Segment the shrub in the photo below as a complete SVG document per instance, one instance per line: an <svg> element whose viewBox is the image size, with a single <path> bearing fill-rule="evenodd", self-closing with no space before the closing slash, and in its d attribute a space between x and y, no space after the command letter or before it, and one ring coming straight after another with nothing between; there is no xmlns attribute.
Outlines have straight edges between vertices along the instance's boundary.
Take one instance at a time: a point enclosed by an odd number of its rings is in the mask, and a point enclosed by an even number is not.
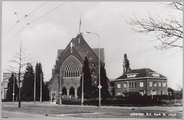
<svg viewBox="0 0 184 120"><path fill-rule="evenodd" d="M73 105L80 105L81 104L81 100L80 99L72 98L62 98L62 104Z"/></svg>

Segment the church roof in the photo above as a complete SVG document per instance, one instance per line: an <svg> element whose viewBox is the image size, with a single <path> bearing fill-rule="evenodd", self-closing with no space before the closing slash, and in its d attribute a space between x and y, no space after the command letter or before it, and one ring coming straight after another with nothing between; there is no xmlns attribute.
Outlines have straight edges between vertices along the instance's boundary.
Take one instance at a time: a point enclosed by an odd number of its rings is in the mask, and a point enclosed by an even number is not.
<svg viewBox="0 0 184 120"><path fill-rule="evenodd" d="M64 50L65 49L58 49L57 58L58 59L61 54Z"/></svg>
<svg viewBox="0 0 184 120"><path fill-rule="evenodd" d="M117 79L121 79L134 78L147 77L151 78L149 77L156 78L165 78L166 80L166 77L158 73L157 73L149 68L143 68L141 69L133 69L129 71L125 74L124 74L117 78ZM134 76L129 77L127 76L132 75Z"/></svg>
<svg viewBox="0 0 184 120"><path fill-rule="evenodd" d="M105 61L104 52L104 48L100 48L100 60L104 62ZM99 56L99 48L92 48L92 49L97 56Z"/></svg>
<svg viewBox="0 0 184 120"><path fill-rule="evenodd" d="M79 34L78 36L77 34L77 37L72 39L70 42L74 43L74 49L76 49L76 50L82 58L83 60L87 55L88 57L88 53L91 54L93 54L90 52L92 52L96 55L97 59L99 55L98 49L99 51L99 48L91 48L84 39L82 35L83 34ZM100 59L103 63L104 61L104 48L100 48ZM65 49L59 49L57 55L57 59L59 59L62 55L64 53ZM71 44L69 43L66 48ZM80 43L79 41L78 39L80 39Z"/></svg>

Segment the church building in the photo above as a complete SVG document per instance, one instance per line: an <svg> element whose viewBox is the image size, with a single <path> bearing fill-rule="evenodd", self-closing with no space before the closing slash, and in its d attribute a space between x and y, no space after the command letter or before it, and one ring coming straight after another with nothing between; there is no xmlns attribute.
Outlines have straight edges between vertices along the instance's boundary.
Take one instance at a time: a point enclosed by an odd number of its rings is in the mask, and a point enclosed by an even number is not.
<svg viewBox="0 0 184 120"><path fill-rule="evenodd" d="M84 39L82 33L81 33L76 36L76 37L72 39L66 47L65 49L59 49L57 55L56 62L53 69L52 70L52 77L50 81L49 87L50 91L50 98L52 102L61 102L61 98L64 96L77 98L77 91L80 85L80 81L82 70L83 64L85 57L87 57L89 62L89 68L90 68L93 85L98 85L98 73L99 57L98 59L99 53L99 48L91 48ZM100 59L101 63L104 63L104 49L100 47Z"/></svg>

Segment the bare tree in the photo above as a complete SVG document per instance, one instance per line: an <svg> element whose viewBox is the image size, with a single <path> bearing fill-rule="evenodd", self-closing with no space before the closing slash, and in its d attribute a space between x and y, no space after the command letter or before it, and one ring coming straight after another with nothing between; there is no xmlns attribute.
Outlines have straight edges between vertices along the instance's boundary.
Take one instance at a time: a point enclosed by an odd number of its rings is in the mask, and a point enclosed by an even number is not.
<svg viewBox="0 0 184 120"><path fill-rule="evenodd" d="M19 52L15 53L15 57L14 55L12 60L10 60L11 63L15 63L16 65L16 67L10 66L10 68L12 69L8 70L18 75L19 92L18 99L19 103L18 106L20 109L21 105L21 101L20 86L21 88L20 83L21 81L20 80L24 72L22 69L26 64L27 66L28 56L30 55L25 54L24 50L25 51L22 47L22 43L20 43Z"/></svg>
<svg viewBox="0 0 184 120"><path fill-rule="evenodd" d="M134 18L124 18L128 24L132 25L132 29L137 32L142 33L151 33L151 32L155 33L156 39L156 40L160 41L160 44L155 48L159 49L163 49L176 48L180 48L182 51L183 45L182 43L183 39L183 27L182 14L181 15L181 19L177 19L173 16L171 15L167 16L169 17L169 19L165 18L165 19L158 15L154 16L154 17L149 14L149 16L148 18L144 18L138 19L134 14ZM181 2L173 2L166 5L169 6L167 7L177 10L177 12L182 13L183 8L183 3Z"/></svg>

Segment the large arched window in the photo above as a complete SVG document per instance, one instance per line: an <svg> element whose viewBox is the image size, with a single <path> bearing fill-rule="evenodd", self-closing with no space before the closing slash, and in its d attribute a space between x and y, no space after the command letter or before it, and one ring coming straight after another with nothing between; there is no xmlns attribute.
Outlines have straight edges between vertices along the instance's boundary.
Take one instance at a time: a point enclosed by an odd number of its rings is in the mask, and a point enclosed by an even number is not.
<svg viewBox="0 0 184 120"><path fill-rule="evenodd" d="M80 73L79 69L75 62L71 60L72 61L69 61L64 70L65 71L64 74L65 77L79 77Z"/></svg>
<svg viewBox="0 0 184 120"><path fill-rule="evenodd" d="M66 58L60 67L60 73L61 77L79 77L81 72L82 72L82 64L75 56L71 55L70 56Z"/></svg>

